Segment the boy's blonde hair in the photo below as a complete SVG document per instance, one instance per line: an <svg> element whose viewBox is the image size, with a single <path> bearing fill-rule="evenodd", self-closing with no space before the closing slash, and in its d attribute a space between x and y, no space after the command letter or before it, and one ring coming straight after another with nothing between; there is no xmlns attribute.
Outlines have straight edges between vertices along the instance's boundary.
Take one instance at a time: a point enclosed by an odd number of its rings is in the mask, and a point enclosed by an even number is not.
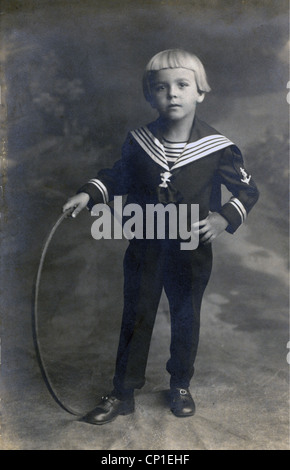
<svg viewBox="0 0 290 470"><path fill-rule="evenodd" d="M210 92L211 89L208 83L206 73L203 65L197 56L189 52L179 49L168 49L170 50L165 50L158 53L152 57L146 66L143 77L143 92L146 100L150 102L151 100L151 89L154 79L155 72L163 69L174 68L185 68L194 71L198 89L200 93Z"/></svg>

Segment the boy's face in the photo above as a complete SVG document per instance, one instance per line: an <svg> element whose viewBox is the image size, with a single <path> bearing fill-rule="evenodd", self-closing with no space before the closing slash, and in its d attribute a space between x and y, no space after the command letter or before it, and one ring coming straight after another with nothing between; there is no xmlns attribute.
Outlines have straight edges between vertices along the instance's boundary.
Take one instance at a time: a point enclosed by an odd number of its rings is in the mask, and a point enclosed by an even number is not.
<svg viewBox="0 0 290 470"><path fill-rule="evenodd" d="M203 101L204 97L204 94L200 94L197 88L194 71L183 68L174 68L172 69L163 69L156 72L151 89L151 106L159 111L160 116L168 120L175 121L181 120L186 118L193 119L195 114L196 104Z"/></svg>

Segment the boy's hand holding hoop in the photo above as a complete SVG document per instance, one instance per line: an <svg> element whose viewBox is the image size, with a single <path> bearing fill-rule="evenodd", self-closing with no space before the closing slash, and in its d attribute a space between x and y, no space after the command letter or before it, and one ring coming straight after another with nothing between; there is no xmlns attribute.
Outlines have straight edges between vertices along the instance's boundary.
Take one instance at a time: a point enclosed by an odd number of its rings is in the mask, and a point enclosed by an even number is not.
<svg viewBox="0 0 290 470"><path fill-rule="evenodd" d="M89 201L90 198L88 194L84 193L80 193L68 199L67 203L63 206L63 212L67 211L66 210L75 208L76 209L72 212L71 217L75 218L87 205Z"/></svg>

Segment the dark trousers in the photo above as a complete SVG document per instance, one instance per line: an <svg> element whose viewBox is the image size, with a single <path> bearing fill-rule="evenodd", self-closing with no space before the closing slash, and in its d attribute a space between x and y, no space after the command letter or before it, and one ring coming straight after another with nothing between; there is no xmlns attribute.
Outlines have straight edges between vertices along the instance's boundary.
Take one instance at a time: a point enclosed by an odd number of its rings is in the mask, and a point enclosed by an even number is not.
<svg viewBox="0 0 290 470"><path fill-rule="evenodd" d="M170 355L166 368L170 375L170 385L187 389L194 372L194 362L196 357L199 339L200 321L200 312L202 297L210 276L212 265L212 252L211 245L201 245L195 250L180 250L180 242L176 240L132 240L127 249L124 259L124 307L116 365L115 374L113 382L116 395L121 398L130 395L135 388L141 388L145 382L145 373L153 328L163 287L169 302L171 325L171 332Z"/></svg>

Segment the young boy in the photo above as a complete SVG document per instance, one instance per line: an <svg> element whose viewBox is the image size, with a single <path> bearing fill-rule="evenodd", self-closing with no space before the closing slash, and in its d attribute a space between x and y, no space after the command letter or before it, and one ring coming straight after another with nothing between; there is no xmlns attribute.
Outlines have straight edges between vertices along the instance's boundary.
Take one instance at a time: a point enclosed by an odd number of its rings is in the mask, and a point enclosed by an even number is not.
<svg viewBox="0 0 290 470"><path fill-rule="evenodd" d="M199 244L195 250L181 250L179 238L131 239L124 260L124 308L112 392L102 399L95 409L81 419L91 424L105 424L119 416L134 412L134 389L143 387L145 380L145 372L152 332L161 294L163 287L169 301L171 324L170 358L167 363L167 370L170 374L171 410L178 417L192 416L195 411L195 405L189 390L199 341L200 311L203 294L210 276L212 263L212 253L211 242L225 230L234 234L258 199L258 191L252 178L245 170L241 153L233 143L196 117L196 107L210 90L203 65L195 55L176 49L163 51L155 55L146 66L143 81L144 97L159 114L158 119L148 125L130 132L123 146L121 159L110 169L103 169L85 185L64 205L63 210L73 209L73 218L87 205L90 210L96 203L108 203L117 195L127 195L127 203L139 204L144 210L148 204L174 204L178 209L181 204L199 204L199 221L192 225L199 237ZM233 194L227 203L221 205L221 183Z"/></svg>

